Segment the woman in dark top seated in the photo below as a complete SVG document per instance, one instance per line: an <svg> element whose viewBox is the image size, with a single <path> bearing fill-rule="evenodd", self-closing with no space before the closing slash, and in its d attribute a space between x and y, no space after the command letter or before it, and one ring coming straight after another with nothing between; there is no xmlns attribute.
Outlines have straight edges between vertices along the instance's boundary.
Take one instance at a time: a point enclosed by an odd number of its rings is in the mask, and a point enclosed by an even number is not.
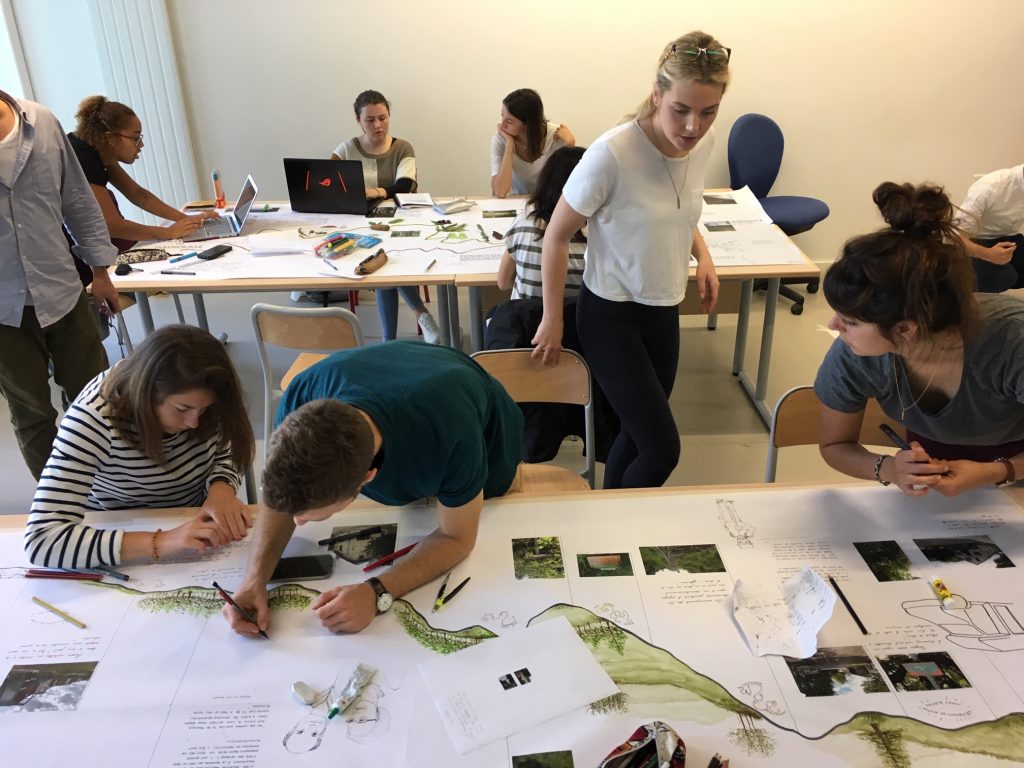
<svg viewBox="0 0 1024 768"><path fill-rule="evenodd" d="M129 107L100 95L89 96L81 102L76 113L76 130L68 136L101 209L113 242L123 252L140 240L158 240L179 238L192 232L200 226L202 219L218 215L210 212L189 216L167 204L132 179L120 164L134 164L144 146L141 121ZM151 226L124 219L108 186L112 185L138 208L173 223L163 226Z"/></svg>

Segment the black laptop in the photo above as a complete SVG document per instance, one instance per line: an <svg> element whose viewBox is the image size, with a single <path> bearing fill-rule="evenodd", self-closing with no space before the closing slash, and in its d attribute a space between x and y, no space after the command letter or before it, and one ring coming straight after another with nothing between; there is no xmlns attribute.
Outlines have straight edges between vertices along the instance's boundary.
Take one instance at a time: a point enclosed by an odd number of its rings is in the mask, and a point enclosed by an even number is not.
<svg viewBox="0 0 1024 768"><path fill-rule="evenodd" d="M381 200L367 201L362 162L354 160L283 158L291 209L297 212L365 215L374 209Z"/></svg>

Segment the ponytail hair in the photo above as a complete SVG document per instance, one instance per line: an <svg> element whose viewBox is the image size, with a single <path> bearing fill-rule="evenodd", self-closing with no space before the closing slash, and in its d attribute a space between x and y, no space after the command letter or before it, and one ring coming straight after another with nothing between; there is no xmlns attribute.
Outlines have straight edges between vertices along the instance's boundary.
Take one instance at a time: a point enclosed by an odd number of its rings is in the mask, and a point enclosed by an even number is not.
<svg viewBox="0 0 1024 768"><path fill-rule="evenodd" d="M894 326L903 321L914 321L923 340L954 327L966 341L976 329L977 305L974 296L975 278L969 257L954 224L954 208L944 190L938 185L885 182L874 190L873 199L888 227L869 234L854 237L844 244L841 254L825 275L823 288L827 301L837 313L878 326L881 333L894 341Z"/></svg>
<svg viewBox="0 0 1024 768"><path fill-rule="evenodd" d="M659 93L665 93L675 82L695 82L703 84L720 84L724 93L730 81L729 61L732 52L711 35L700 31L693 31L678 38L666 45L659 59L654 83ZM650 92L634 113L627 115L623 122L648 118L655 112L653 96Z"/></svg>
<svg viewBox="0 0 1024 768"><path fill-rule="evenodd" d="M136 116L133 110L125 104L109 100L103 95L95 95L84 98L80 103L76 112L76 122L75 135L97 151L106 166L115 161L109 148L110 144L109 133L117 133L124 130L130 120Z"/></svg>

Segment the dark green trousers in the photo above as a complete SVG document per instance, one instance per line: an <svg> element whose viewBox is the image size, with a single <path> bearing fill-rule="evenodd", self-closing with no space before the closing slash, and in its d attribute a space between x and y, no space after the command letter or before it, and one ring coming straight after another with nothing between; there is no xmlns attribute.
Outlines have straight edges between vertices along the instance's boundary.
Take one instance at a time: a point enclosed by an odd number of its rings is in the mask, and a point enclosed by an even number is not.
<svg viewBox="0 0 1024 768"><path fill-rule="evenodd" d="M20 328L0 324L0 391L8 402L11 420L24 460L34 477L38 480L51 451L57 432L57 412L53 406L49 381L49 369L52 362L54 380L61 389L66 403L70 403L90 380L108 367L108 362L87 297L84 291L72 311L55 323L41 329L33 307L25 306Z"/></svg>

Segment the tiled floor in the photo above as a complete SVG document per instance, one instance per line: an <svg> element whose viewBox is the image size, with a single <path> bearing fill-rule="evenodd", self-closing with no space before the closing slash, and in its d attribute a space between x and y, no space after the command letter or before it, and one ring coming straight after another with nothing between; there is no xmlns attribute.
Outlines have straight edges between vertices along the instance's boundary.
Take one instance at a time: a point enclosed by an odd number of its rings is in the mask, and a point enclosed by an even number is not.
<svg viewBox="0 0 1024 768"><path fill-rule="evenodd" d="M730 371L736 327L735 316L721 316L717 330L708 332L700 318L681 317L682 332L680 368L671 402L682 439L682 459L668 482L672 485L747 483L762 481L767 447L767 431ZM821 294L808 295L803 315L793 316L784 300L779 307L767 401L773 403L788 388L813 381L818 364L831 341L824 328L831 313ZM255 301L290 305L288 294L223 294L207 296L206 303L211 330L228 333L228 348L245 387L254 429L258 438L257 471L261 462L263 429L261 371L249 320L249 309ZM0 398L0 485L3 489L0 513L24 514L28 511L35 485L22 461L6 415L6 403ZM778 474L779 481L810 481L838 477L822 463L815 447L786 449L781 455ZM747 345L746 366L756 366L764 294L755 294L751 330ZM371 293L364 293L358 313L370 344L379 341L379 324ZM151 301L157 325L176 321L170 297L158 296ZM577 443L567 442L557 461L567 466L582 466ZM402 305L399 334L414 338L416 329L412 314ZM131 336L136 340L143 338L135 307L125 313ZM283 371L290 362L289 353L279 351L272 360ZM121 357L113 334L106 343L111 360ZM190 301L185 298L186 318L195 321ZM459 298L464 317L468 301L464 295Z"/></svg>

